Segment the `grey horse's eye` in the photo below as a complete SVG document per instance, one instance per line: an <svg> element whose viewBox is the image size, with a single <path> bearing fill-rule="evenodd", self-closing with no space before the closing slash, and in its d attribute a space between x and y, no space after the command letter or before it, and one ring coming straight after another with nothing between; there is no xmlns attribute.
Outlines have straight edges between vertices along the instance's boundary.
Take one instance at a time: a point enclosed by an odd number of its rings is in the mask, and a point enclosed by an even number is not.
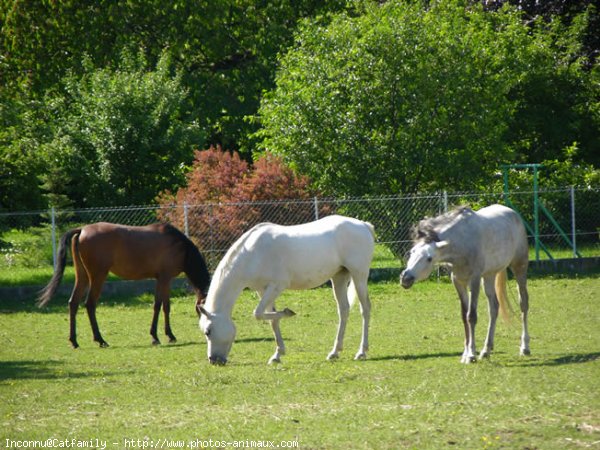
<svg viewBox="0 0 600 450"><path fill-rule="evenodd" d="M430 256L428 256L427 259L428 262L432 262L432 257Z"/></svg>

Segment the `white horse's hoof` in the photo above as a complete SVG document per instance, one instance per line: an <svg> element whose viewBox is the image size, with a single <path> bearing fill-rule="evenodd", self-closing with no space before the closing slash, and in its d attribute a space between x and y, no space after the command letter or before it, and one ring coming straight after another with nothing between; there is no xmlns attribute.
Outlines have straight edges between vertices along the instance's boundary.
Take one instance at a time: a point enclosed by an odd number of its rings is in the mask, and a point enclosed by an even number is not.
<svg viewBox="0 0 600 450"><path fill-rule="evenodd" d="M354 360L366 360L367 358L367 357L366 353L362 352L360 352L355 355Z"/></svg>
<svg viewBox="0 0 600 450"><path fill-rule="evenodd" d="M331 352L327 357L327 360L332 361L339 359L339 354L335 352Z"/></svg>
<svg viewBox="0 0 600 450"><path fill-rule="evenodd" d="M521 349L520 352L520 356L530 356L531 354L530 349L526 348L527 349Z"/></svg>
<svg viewBox="0 0 600 450"><path fill-rule="evenodd" d="M461 363L466 364L476 363L477 359L474 355L463 355L461 359Z"/></svg>
<svg viewBox="0 0 600 450"><path fill-rule="evenodd" d="M286 317L292 317L296 315L296 313L288 308L285 308L282 312L283 316Z"/></svg>
<svg viewBox="0 0 600 450"><path fill-rule="evenodd" d="M281 363L281 359L278 357L273 356L273 357L270 358L268 362L269 365L274 365L279 364Z"/></svg>

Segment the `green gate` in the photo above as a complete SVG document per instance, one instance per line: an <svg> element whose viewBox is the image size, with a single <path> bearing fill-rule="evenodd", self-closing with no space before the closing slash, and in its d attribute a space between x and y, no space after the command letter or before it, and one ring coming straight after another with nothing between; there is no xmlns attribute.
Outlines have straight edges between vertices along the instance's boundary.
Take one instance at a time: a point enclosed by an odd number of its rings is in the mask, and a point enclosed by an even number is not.
<svg viewBox="0 0 600 450"><path fill-rule="evenodd" d="M540 211L545 215L566 243L573 249L574 255L581 257L574 244L551 214L540 201L539 197L538 174L539 169L543 167L542 164L511 164L502 166L504 185L504 198L506 205L510 207L520 215L527 230L534 237L535 255L536 261L539 261L540 250L544 251L550 260L554 260L549 249L541 242L539 228ZM533 229L529 223L525 221L521 213L511 201L509 195L509 169L533 169L533 201L534 205L533 216Z"/></svg>

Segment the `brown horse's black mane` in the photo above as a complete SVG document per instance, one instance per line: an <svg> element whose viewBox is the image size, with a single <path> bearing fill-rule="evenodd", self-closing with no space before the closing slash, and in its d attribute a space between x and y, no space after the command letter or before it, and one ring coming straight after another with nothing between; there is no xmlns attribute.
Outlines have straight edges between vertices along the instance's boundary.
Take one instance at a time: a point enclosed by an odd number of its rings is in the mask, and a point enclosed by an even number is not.
<svg viewBox="0 0 600 450"><path fill-rule="evenodd" d="M422 220L412 229L412 237L414 242L423 240L427 243L435 242L439 242L440 240L438 233L440 229L452 223L460 216L465 216L473 214L473 210L467 206L463 206L436 217L429 217Z"/></svg>
<svg viewBox="0 0 600 450"><path fill-rule="evenodd" d="M185 250L184 271L188 279L195 289L199 290L206 297L210 283L210 275L204 258L194 243L183 233L177 228L171 224L163 223L165 233L173 237L184 245Z"/></svg>

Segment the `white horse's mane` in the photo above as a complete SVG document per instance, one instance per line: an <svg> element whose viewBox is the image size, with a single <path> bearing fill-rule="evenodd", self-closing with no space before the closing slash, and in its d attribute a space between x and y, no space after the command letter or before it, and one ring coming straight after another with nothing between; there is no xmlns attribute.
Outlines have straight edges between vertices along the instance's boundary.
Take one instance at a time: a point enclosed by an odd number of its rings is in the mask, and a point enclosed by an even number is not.
<svg viewBox="0 0 600 450"><path fill-rule="evenodd" d="M233 243L219 263L213 276L216 279L220 282L227 274L232 267L235 260L241 253L245 243L251 234L258 229L270 224L272 223L264 222L256 225L246 232Z"/></svg>

